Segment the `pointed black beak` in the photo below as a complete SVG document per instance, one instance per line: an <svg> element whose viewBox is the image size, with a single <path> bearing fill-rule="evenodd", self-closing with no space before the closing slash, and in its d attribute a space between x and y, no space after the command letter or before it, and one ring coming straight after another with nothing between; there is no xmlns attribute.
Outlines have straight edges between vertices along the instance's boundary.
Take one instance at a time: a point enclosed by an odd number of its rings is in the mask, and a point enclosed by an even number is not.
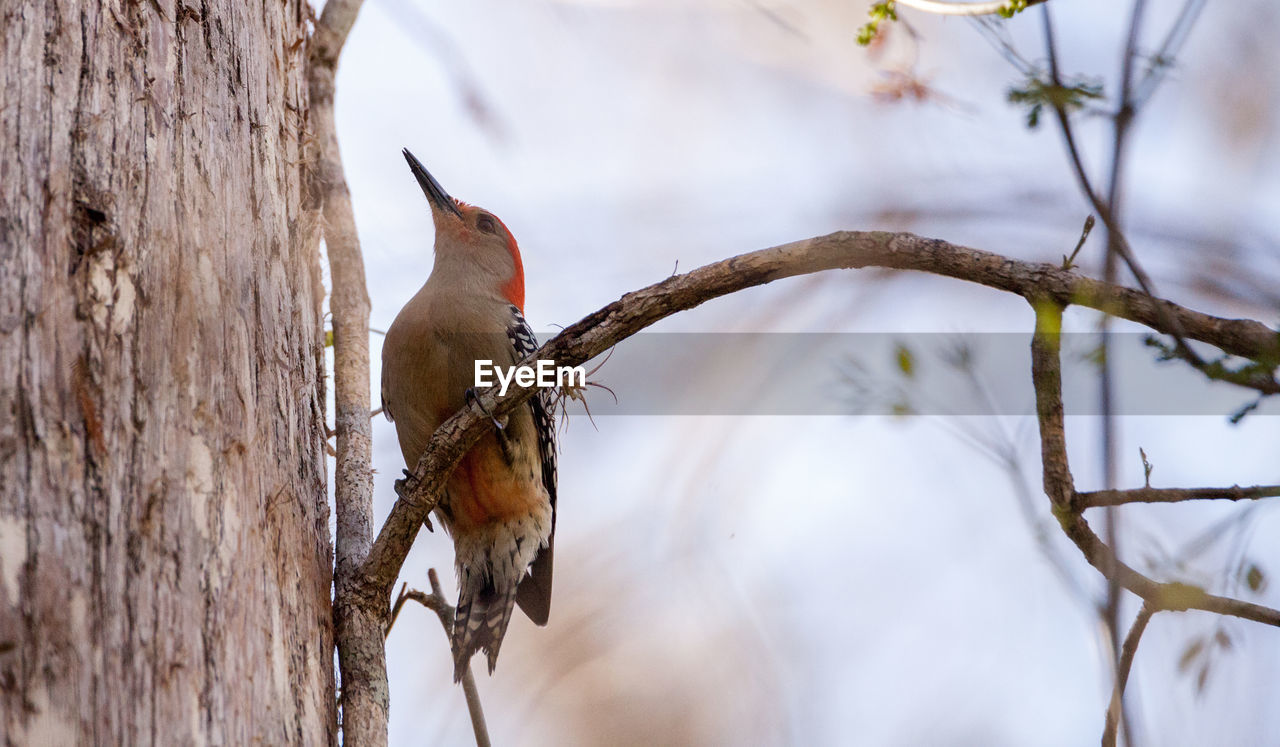
<svg viewBox="0 0 1280 747"><path fill-rule="evenodd" d="M424 193L433 206L445 212L461 218L461 212L453 200L434 177L428 172L407 148L403 150L403 154Z"/></svg>

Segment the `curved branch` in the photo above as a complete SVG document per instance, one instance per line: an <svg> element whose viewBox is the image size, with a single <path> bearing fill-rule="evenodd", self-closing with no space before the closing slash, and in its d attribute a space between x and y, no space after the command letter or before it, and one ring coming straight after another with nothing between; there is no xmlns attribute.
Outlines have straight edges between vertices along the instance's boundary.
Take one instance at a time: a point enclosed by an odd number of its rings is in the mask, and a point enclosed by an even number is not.
<svg viewBox="0 0 1280 747"><path fill-rule="evenodd" d="M1078 304L1095 308L1169 334L1169 319L1188 336L1244 357L1280 356L1280 335L1257 321L1215 317L1123 287L1108 285L1049 264L1031 263L908 233L872 232L839 232L734 257L676 276L624 296L562 331L523 363L545 358L559 365L579 365L662 318L726 294L779 279L827 270L873 267L916 270L951 277L1062 305ZM475 408L458 412L437 429L390 514L361 569L361 577L389 602L391 587L419 527L434 506L444 482L460 458L480 438L488 422ZM532 396L534 390L512 386L504 398L489 390L478 399L485 408L501 416ZM1061 499L1065 507L1073 496L1069 480Z"/></svg>
<svg viewBox="0 0 1280 747"><path fill-rule="evenodd" d="M1073 516L1062 522L1064 530L1085 556L1089 563L1103 573L1113 573L1119 584L1144 600L1170 611L1202 610L1250 620L1280 628L1280 610L1244 601L1211 594L1198 586L1176 582L1158 582L1135 570L1118 559L1110 547L1101 540L1081 516Z"/></svg>

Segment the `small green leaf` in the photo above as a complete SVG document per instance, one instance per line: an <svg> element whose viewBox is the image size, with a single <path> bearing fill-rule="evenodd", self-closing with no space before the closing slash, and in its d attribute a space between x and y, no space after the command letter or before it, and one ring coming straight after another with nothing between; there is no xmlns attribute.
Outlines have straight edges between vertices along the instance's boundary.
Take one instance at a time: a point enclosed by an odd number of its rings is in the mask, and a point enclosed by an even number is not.
<svg viewBox="0 0 1280 747"><path fill-rule="evenodd" d="M911 351L906 345L900 343L896 346L895 353L895 359L897 367L905 377L909 379L914 378L915 370L914 356Z"/></svg>
<svg viewBox="0 0 1280 747"><path fill-rule="evenodd" d="M856 42L861 46L868 46L876 37L879 31L880 23L884 21L896 21L897 17L895 4L893 0L874 3L868 10L869 21L857 30Z"/></svg>
<svg viewBox="0 0 1280 747"><path fill-rule="evenodd" d="M325 335L325 339L324 346L327 348L333 346L334 342L334 335L332 330L326 330Z"/></svg>
<svg viewBox="0 0 1280 747"><path fill-rule="evenodd" d="M1027 0L1011 0L996 11L1001 18L1008 19L1021 12L1027 8Z"/></svg>
<svg viewBox="0 0 1280 747"><path fill-rule="evenodd" d="M869 14L872 19L879 21L886 20L897 21L898 19L896 12L896 2L893 0L886 0L886 1L874 3L869 10Z"/></svg>
<svg viewBox="0 0 1280 747"><path fill-rule="evenodd" d="M1103 89L1101 84L1092 79L1077 77L1055 84L1046 73L1037 70L1030 74L1021 87L1013 87L1008 90L1006 95L1009 102L1016 105L1022 105L1028 108L1027 120L1028 128L1037 128L1043 107L1047 105L1068 113L1082 108L1088 100L1103 99Z"/></svg>

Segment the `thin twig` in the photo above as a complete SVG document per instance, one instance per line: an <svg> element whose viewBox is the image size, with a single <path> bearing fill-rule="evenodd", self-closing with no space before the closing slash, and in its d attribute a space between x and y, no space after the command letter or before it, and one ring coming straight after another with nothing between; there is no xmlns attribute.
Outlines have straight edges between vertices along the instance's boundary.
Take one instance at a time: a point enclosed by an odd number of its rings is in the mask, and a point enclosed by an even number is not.
<svg viewBox="0 0 1280 747"><path fill-rule="evenodd" d="M407 582L403 584L392 609L386 633L388 635L406 601L414 601L435 612L442 625L447 639L451 639L455 610L444 595L435 568L430 568L427 575L432 588L431 595L415 589L408 589ZM461 681L477 747L490 747L491 741L488 732L478 691L472 671L468 663Z"/></svg>
<svg viewBox="0 0 1280 747"><path fill-rule="evenodd" d="M1129 269L1141 289L1148 295L1156 298L1156 293L1148 275L1135 258L1127 240L1117 225L1109 207L1095 191L1085 168L1075 139L1068 112L1063 104L1055 103L1052 107L1062 135L1072 168L1081 190L1110 232L1116 251ZM1055 38L1048 6L1042 8L1043 26L1051 83L1060 89L1063 85L1058 65ZM1185 334L1175 320L1171 320L1169 335L1174 337L1176 345L1191 359L1199 359L1198 355L1185 344Z"/></svg>
<svg viewBox="0 0 1280 747"><path fill-rule="evenodd" d="M463 674L461 682L478 747L490 747L491 744L476 684L469 662ZM432 588L432 596L442 601L445 599L436 571L433 567L428 572L429 582ZM454 612L454 608L446 603L444 608L448 610L447 615L437 610L447 635L451 635Z"/></svg>
<svg viewBox="0 0 1280 747"><path fill-rule="evenodd" d="M1135 85L1132 97L1134 106L1139 108L1149 100L1163 79L1165 71L1173 64L1207 0L1187 0L1158 50L1150 59L1150 65L1142 79Z"/></svg>
<svg viewBox="0 0 1280 747"><path fill-rule="evenodd" d="M1031 77L1035 74L1037 69L1035 65L1024 57L1014 46L1004 26L997 21L985 16L978 16L971 19L981 35L1016 70L1025 77Z"/></svg>
<svg viewBox="0 0 1280 747"><path fill-rule="evenodd" d="M1183 349L1166 345L1156 339L1149 339L1147 345L1161 350L1166 360L1181 360L1211 380L1224 382L1246 389L1250 389L1259 393L1258 405L1264 397L1280 394L1280 381L1276 377L1275 361L1268 361L1259 365L1248 365L1232 368L1225 361L1197 359L1193 360L1187 357Z"/></svg>
<svg viewBox="0 0 1280 747"><path fill-rule="evenodd" d="M408 588L407 582L404 582L392 608L384 638L388 637L406 601L415 601L451 620L453 613L452 608L447 603L442 596L428 595L418 590Z"/></svg>
<svg viewBox="0 0 1280 747"><path fill-rule="evenodd" d="M369 389L369 303L362 255L338 143L334 113L334 84L339 56L361 7L361 0L328 0L310 40L307 77L314 141L307 160L306 207L321 215L332 280L330 307L333 319L336 445L334 483L336 528L334 582L334 635L342 681L342 740L345 744L386 744L389 697L382 637L387 606L368 591L357 572L366 561L373 538L371 436Z"/></svg>
<svg viewBox="0 0 1280 747"><path fill-rule="evenodd" d="M1066 270L1070 270L1074 268L1076 259L1087 240L1095 224L1095 217L1091 214L1086 217L1077 245L1069 255L1064 255L1062 269Z"/></svg>
<svg viewBox="0 0 1280 747"><path fill-rule="evenodd" d="M1160 610L1147 600L1139 611L1124 641L1118 663L1112 697L1107 710L1102 741L1103 747L1115 747L1123 710L1123 697L1140 640L1153 614ZM1131 735L1126 738L1131 739Z"/></svg>
<svg viewBox="0 0 1280 747"><path fill-rule="evenodd" d="M1145 0L1134 0L1129 20L1127 37L1120 64L1120 97L1113 119L1113 135L1110 168L1108 178L1106 208L1112 219L1106 223L1106 246L1103 280L1114 285L1117 275L1117 258L1121 256L1121 196L1126 147L1131 125L1137 113L1131 99L1132 78L1142 20L1145 8ZM1100 326L1101 338L1100 402L1102 413L1102 470L1106 489L1115 489L1117 480L1117 442L1115 413L1114 369L1110 353L1111 316L1103 316ZM1108 591L1105 611L1110 634L1113 659L1118 672L1122 654L1119 636L1121 621L1121 590L1114 574L1107 574ZM1108 506L1105 516L1104 536L1116 555L1121 552L1122 519L1118 511ZM1132 721L1122 700L1117 700L1118 719L1128 739L1133 735ZM1191 350L1183 344L1175 346L1178 350Z"/></svg>
<svg viewBox="0 0 1280 747"><path fill-rule="evenodd" d="M1280 486L1269 485L1246 487L1235 486L1227 487L1178 488L1161 489L1148 487L1124 490L1102 490L1076 493L1072 505L1079 510L1096 507L1117 506L1132 503L1171 503L1194 500L1228 500L1232 501L1253 500L1280 496Z"/></svg>
<svg viewBox="0 0 1280 747"><path fill-rule="evenodd" d="M1170 563L1175 567L1180 567L1187 562L1205 553L1224 535L1230 531L1238 532L1253 519L1260 504L1250 504L1240 511L1229 514L1206 528L1180 545L1165 562Z"/></svg>

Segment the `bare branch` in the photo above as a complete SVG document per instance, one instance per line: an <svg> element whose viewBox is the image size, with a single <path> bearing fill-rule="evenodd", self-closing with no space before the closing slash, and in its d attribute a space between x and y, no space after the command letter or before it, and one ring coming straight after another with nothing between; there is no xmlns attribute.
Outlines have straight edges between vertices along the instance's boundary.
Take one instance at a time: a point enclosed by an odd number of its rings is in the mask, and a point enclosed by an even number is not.
<svg viewBox="0 0 1280 747"><path fill-rule="evenodd" d="M1179 582L1156 582L1116 559L1110 547L1101 541L1082 517L1076 516L1064 523L1064 530L1082 551L1091 565L1100 570L1114 564L1116 576L1122 586L1142 598L1164 609L1175 611L1198 609L1241 618L1280 627L1280 611L1260 605L1210 594L1200 587Z"/></svg>
<svg viewBox="0 0 1280 747"><path fill-rule="evenodd" d="M1071 509L1071 499L1074 494L1073 478L1070 471L1065 439L1064 409L1061 394L1061 329L1063 306L1051 301L1034 302L1036 315L1035 330L1031 346L1033 383L1036 393L1037 418L1040 428L1044 489L1059 520Z"/></svg>
<svg viewBox="0 0 1280 747"><path fill-rule="evenodd" d="M1134 88L1132 100L1135 107L1141 107L1154 93L1167 69L1173 64L1207 0L1187 0L1158 50L1150 59L1150 65L1143 77Z"/></svg>
<svg viewBox="0 0 1280 747"><path fill-rule="evenodd" d="M1072 506L1077 510L1098 507L1123 505L1130 503L1173 503L1192 500L1228 500L1232 501L1253 500L1280 496L1280 486L1256 486L1248 487L1233 486L1227 487L1179 488L1160 489L1147 487L1127 490L1105 490L1075 493Z"/></svg>
<svg viewBox="0 0 1280 747"><path fill-rule="evenodd" d="M1120 97L1113 119L1113 136L1106 202L1111 219L1106 225L1107 246L1104 261L1103 281L1116 283L1118 259L1124 255L1120 227L1122 220L1122 189L1126 147L1133 122L1137 114L1131 97L1134 67L1146 0L1133 0L1125 45L1120 65ZM1102 333L1100 381L1100 402L1102 410L1102 457L1105 488L1115 489L1117 481L1117 439L1114 413L1115 409L1114 375L1109 332L1112 326L1110 317L1102 317L1100 328ZM1122 668L1123 647L1119 638L1121 623L1121 589L1114 576L1109 575L1106 613L1116 671ZM1121 550L1121 515L1113 508L1106 508L1104 536L1117 556ZM1132 720L1122 698L1117 698L1115 704L1118 726L1111 727L1112 737L1121 726L1129 739L1132 734ZM1179 337L1174 348L1181 352L1194 353ZM1136 275L1138 271L1135 258L1125 260Z"/></svg>
<svg viewBox="0 0 1280 747"><path fill-rule="evenodd" d="M462 679L462 685L478 747L490 747L490 741L474 677L469 663ZM431 568L428 572L429 582L432 588L432 596L444 603L445 598L435 569ZM451 635L451 623L454 618L454 608L445 602L445 607L448 611L447 616L437 609L437 612L447 635ZM450 623L446 625L446 618Z"/></svg>
<svg viewBox="0 0 1280 747"><path fill-rule="evenodd" d="M372 476L370 462L368 317L369 305L363 261L333 120L333 80L337 58L361 4L359 0L335 0L326 4L313 38L309 79L315 141L308 181L310 206L322 212L333 287L330 302L333 323L335 362L335 430L337 434L337 463L335 479L338 530L336 564L340 574L345 567L357 566L367 552L372 536Z"/></svg>
<svg viewBox="0 0 1280 747"><path fill-rule="evenodd" d="M1138 44L1142 19L1146 4L1145 0L1134 0L1129 23L1126 42L1122 57L1120 75L1120 100L1115 116L1115 125L1108 203L1114 213L1118 213L1118 190L1121 182L1120 173L1124 159L1122 155L1129 128L1137 111L1133 98L1134 68L1138 55Z"/></svg>
<svg viewBox="0 0 1280 747"><path fill-rule="evenodd" d="M1061 307L1053 303L1041 301L1035 304L1037 320L1032 346L1032 376L1036 397L1041 440L1045 491L1064 531L1083 553L1087 561L1109 579L1113 579L1126 589L1161 609L1176 610L1199 609L1242 618L1280 627L1280 611L1250 603L1209 594L1201 587L1175 582L1157 582L1121 562L1112 549L1095 534L1083 517L1070 503L1075 493L1067 457L1062 400L1060 351Z"/></svg>
<svg viewBox="0 0 1280 747"><path fill-rule="evenodd" d="M387 635L406 601L416 601L436 613L443 627L447 639L451 639L455 610L444 595L435 568L430 568L427 575L433 592L429 595L421 591L407 588L407 583L403 584L392 610L387 630ZM478 747L490 747L491 743L472 669L468 663L461 681L476 741Z"/></svg>
<svg viewBox="0 0 1280 747"><path fill-rule="evenodd" d="M336 524L335 553L334 632L342 678L342 742L349 744L386 744L389 697L383 643L387 607L354 576L365 560L373 538L370 404L369 399L369 303L363 261L337 139L333 102L336 67L343 46L360 10L361 0L329 0L316 24L309 55L308 85L315 139L307 163L307 209L321 213L332 281L330 305L333 321L335 399L336 463L334 479Z"/></svg>
<svg viewBox="0 0 1280 747"><path fill-rule="evenodd" d="M1036 73L1037 67L1022 55L1014 45L1004 26L997 21L988 17L978 16L970 19L977 29L979 33L1016 70L1025 77L1031 77Z"/></svg>
<svg viewBox="0 0 1280 747"><path fill-rule="evenodd" d="M453 618L453 608L447 602L442 595L430 595L415 589L409 589L405 581L392 608L385 635L384 637L388 637L404 605L408 601L415 601L433 611L441 617L441 621L447 626ZM448 626L445 631L448 633Z"/></svg>
<svg viewBox="0 0 1280 747"><path fill-rule="evenodd" d="M314 32L310 41L310 64L312 72L327 70L331 73L336 71L338 60L345 42L362 6L362 0L331 0L325 4L321 16L316 23ZM313 106L316 101L312 99Z"/></svg>
<svg viewBox="0 0 1280 747"><path fill-rule="evenodd" d="M1124 641L1118 663L1115 683L1111 700L1106 715L1102 743L1103 747L1115 747L1123 710L1123 697L1139 642L1153 614L1160 610L1149 602L1144 602L1133 623ZM1126 737L1132 743L1132 734Z"/></svg>

